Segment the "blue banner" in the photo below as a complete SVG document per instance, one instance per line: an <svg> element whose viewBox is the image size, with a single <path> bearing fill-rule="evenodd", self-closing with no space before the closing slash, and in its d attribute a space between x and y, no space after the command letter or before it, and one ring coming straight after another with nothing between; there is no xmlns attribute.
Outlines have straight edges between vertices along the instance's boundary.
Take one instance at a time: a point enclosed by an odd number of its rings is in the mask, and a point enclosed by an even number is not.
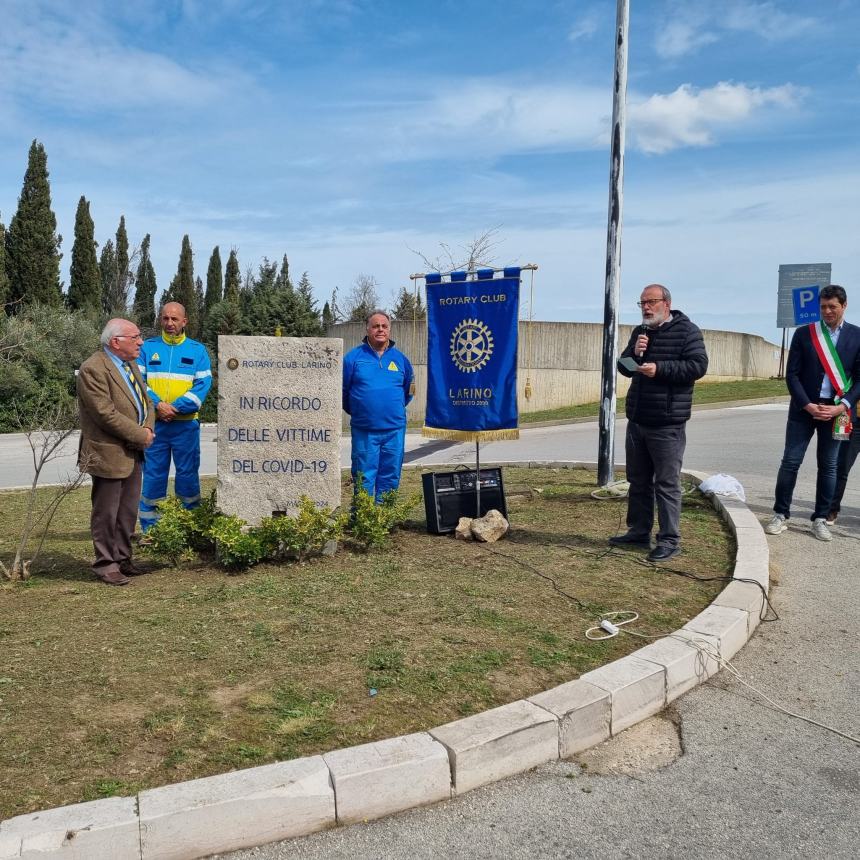
<svg viewBox="0 0 860 860"><path fill-rule="evenodd" d="M463 441L518 438L517 379L517 356L520 276L518 268L504 269L504 277L494 278L492 270L479 270L477 280L468 280L465 272L451 272L451 282L443 283L439 274L426 277L428 333L427 371L428 375L426 413L423 435Z"/></svg>

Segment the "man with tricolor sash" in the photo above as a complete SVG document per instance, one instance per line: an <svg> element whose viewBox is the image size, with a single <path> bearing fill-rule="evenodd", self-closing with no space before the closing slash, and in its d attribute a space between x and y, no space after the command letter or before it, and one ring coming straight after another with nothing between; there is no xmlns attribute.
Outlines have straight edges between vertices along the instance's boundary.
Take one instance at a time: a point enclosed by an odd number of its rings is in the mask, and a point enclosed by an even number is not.
<svg viewBox="0 0 860 860"><path fill-rule="evenodd" d="M787 363L786 380L791 397L786 429L785 447L776 482L774 515L765 528L766 534L777 535L786 530L798 472L813 434L817 436L817 475L815 505L811 518L813 536L827 542L833 538L826 522L836 487L837 465L840 448L850 437L860 391L860 328L844 321L848 295L840 285L830 285L820 291L820 321L797 329L792 339Z"/></svg>

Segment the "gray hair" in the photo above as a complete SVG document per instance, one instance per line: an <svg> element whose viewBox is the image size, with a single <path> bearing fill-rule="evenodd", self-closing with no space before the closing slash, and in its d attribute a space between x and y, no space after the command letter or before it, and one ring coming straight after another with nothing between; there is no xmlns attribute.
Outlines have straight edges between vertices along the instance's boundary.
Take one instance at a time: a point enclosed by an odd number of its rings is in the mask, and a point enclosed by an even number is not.
<svg viewBox="0 0 860 860"><path fill-rule="evenodd" d="M653 288L661 289L661 296L662 300L670 304L671 304L671 294L668 288L660 284L656 283L653 283L646 285L645 290Z"/></svg>
<svg viewBox="0 0 860 860"><path fill-rule="evenodd" d="M367 314L365 321L367 326L369 324L372 317L378 315L382 315L386 317L390 325L391 317L388 312L382 309L374 309Z"/></svg>
<svg viewBox="0 0 860 860"><path fill-rule="evenodd" d="M101 333L100 338L100 342L102 346L107 346L113 337L121 336L126 325L130 324L128 320L117 318L108 321Z"/></svg>

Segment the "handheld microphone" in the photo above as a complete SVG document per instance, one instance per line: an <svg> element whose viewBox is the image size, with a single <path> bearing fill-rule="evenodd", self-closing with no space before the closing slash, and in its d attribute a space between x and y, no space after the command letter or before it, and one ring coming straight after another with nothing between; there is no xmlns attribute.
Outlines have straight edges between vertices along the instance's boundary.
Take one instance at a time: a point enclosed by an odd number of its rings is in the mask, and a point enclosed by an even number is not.
<svg viewBox="0 0 860 860"><path fill-rule="evenodd" d="M637 336L637 342L644 335L646 339L645 347L637 348L635 351L636 356L641 359L644 355L647 348L648 343L647 332L647 327L643 325L639 327L639 332Z"/></svg>

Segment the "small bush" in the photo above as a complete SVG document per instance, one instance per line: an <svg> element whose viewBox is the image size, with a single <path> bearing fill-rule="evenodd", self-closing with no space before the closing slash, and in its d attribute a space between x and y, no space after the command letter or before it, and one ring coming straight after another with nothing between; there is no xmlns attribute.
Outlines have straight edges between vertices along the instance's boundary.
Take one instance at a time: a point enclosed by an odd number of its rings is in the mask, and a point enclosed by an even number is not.
<svg viewBox="0 0 860 860"><path fill-rule="evenodd" d="M215 491L194 510L186 510L175 496L159 503L160 519L149 531L141 550L152 557L178 566L194 558L197 554L214 552L217 563L232 572L246 569L262 561L298 560L320 553L329 541L341 539L347 529L347 515L333 513L329 508L317 508L309 498L302 496L296 517L265 518L259 526L250 528L242 518L218 512ZM420 496L401 501L396 491L385 494L380 505L376 504L362 489L356 496L348 531L352 543L363 551L384 544L393 527L404 521Z"/></svg>
<svg viewBox="0 0 860 860"><path fill-rule="evenodd" d="M300 506L296 517L285 516L274 518L265 518L257 530L267 558L274 559L301 559L321 552L329 541L339 539L343 533L346 520L345 515L335 515L327 508L318 508L308 497L303 496L300 501Z"/></svg>
<svg viewBox="0 0 860 860"><path fill-rule="evenodd" d="M142 551L158 560L167 561L176 566L195 557L196 553L191 542L193 527L193 512L185 509L177 497L169 497L158 504L160 517L153 527L147 532L147 542L142 545Z"/></svg>
<svg viewBox="0 0 860 860"><path fill-rule="evenodd" d="M245 569L261 561L265 556L263 544L258 533L253 529L246 530L246 523L237 516L220 514L212 520L209 532L216 546L216 560L229 570L234 571Z"/></svg>
<svg viewBox="0 0 860 860"><path fill-rule="evenodd" d="M421 498L417 493L401 501L399 491L393 490L383 494L380 504L376 504L372 496L362 487L354 494L351 514L347 531L351 540L362 552L374 547L384 546L392 529L406 520L411 510Z"/></svg>

